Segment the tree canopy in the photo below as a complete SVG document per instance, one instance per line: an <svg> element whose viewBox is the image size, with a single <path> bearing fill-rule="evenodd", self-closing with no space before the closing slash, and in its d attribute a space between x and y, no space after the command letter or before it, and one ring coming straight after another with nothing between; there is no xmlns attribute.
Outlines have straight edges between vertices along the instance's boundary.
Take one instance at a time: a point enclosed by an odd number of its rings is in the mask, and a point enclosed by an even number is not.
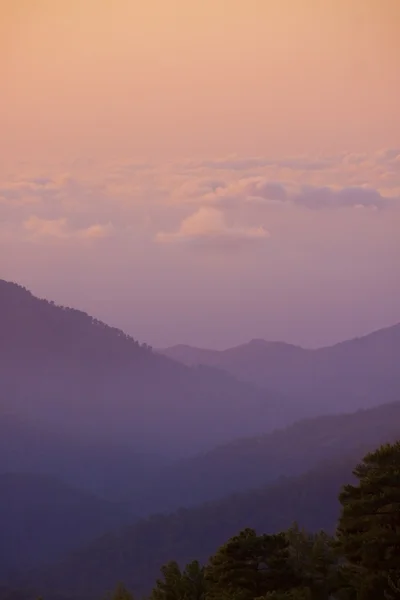
<svg viewBox="0 0 400 600"><path fill-rule="evenodd" d="M390 445L386 445L367 455L354 471L358 481L358 485L346 485L340 495L342 510L337 532L338 547L346 562L344 568L349 584L357 593L357 600L375 600L379 598L393 600L400 598L400 442Z"/></svg>

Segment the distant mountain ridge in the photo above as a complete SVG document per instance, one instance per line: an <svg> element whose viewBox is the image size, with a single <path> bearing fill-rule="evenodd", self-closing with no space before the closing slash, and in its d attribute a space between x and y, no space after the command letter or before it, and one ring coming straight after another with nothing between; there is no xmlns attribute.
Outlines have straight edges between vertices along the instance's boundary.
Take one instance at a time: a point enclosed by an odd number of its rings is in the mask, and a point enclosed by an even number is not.
<svg viewBox="0 0 400 600"><path fill-rule="evenodd" d="M63 590L65 597L80 600L93 600L106 590L113 590L116 581L122 581L138 595L147 594L159 574L160 567L171 559L183 564L195 559L205 562L221 543L247 526L261 532L274 533L290 527L295 521L310 531L325 530L333 534L339 513L338 495L342 485L352 481L352 469L363 454L356 452L351 456L323 464L300 477L288 479L246 493L230 496L218 502L210 503L191 509L182 509L170 515L156 515L103 537L56 564L40 570L27 577L24 584L50 598L59 590Z"/></svg>
<svg viewBox="0 0 400 600"><path fill-rule="evenodd" d="M124 506L104 501L89 493L66 485L56 478L29 473L0 473L0 576L4 581L14 570L23 571L47 562L52 562L81 545L87 543L107 530L116 528L135 520L133 514Z"/></svg>
<svg viewBox="0 0 400 600"><path fill-rule="evenodd" d="M58 306L35 297L23 287L0 280L0 410L66 433L97 439L117 440L138 450L173 455L194 453L239 436L261 433L296 419L296 405L289 408L281 394L267 392L247 383L236 380L233 376L209 367L189 368L156 353L119 330L108 326L83 312Z"/></svg>
<svg viewBox="0 0 400 600"><path fill-rule="evenodd" d="M201 349L183 345L174 346L159 352L190 367L201 364L218 368L246 382L281 393L287 396L297 398L304 408L315 414L349 411L371 407L377 404L396 401L400 396L400 372L398 365L400 354L400 323L361 337L318 349L306 349L286 343L257 340L222 351Z"/></svg>
<svg viewBox="0 0 400 600"><path fill-rule="evenodd" d="M181 508L172 513L153 515L104 535L54 564L41 567L31 575L23 573L9 583L36 589L52 599L56 590L65 590L65 598L94 598L121 579L139 592L146 592L156 577L161 564L173 558L185 562L194 558L206 559L222 541L247 525L262 531L277 531L291 525L295 520L308 529L315 530L323 528L333 532L340 507L336 498L342 485L351 479L351 471L365 453L384 443L400 440L400 402L346 415L320 417L300 422L286 429L255 438L238 440L177 465L174 471L167 468L158 481L159 487L152 490L152 496L158 496L165 508L191 503L224 495L220 499L190 508ZM86 499L82 508L104 516L103 504L94 498L93 511ZM10 532L21 531L18 521L15 528L9 509L2 513ZM50 536L43 539L42 557L53 548L58 538ZM64 502L62 493L60 508L53 499L53 515L67 507L71 493L67 490ZM105 513L106 518L121 519L120 505L107 503L108 508L114 506L114 514ZM32 514L31 495L24 493L18 502L27 503L27 515ZM28 545L18 533L25 555L34 548L28 531ZM8 553L8 561L16 568L21 562L18 555ZM35 490L47 497L46 486L41 485ZM72 510L72 522L83 514ZM2 550L7 554L7 536ZM33 474L28 482L36 481L37 476ZM175 501L170 494L170 489L175 492ZM59 544L71 543L68 538Z"/></svg>
<svg viewBox="0 0 400 600"><path fill-rule="evenodd" d="M348 414L330 415L299 421L288 427L258 437L238 439L197 456L181 461L175 465L167 465L159 474L145 496L143 503L154 511L168 509L172 510L218 499L232 493L239 493L271 483L283 476L288 477L297 476L317 466L322 460L329 461L337 460L347 455L366 453L385 443L392 443L400 439L400 402L394 403L363 410Z"/></svg>
<svg viewBox="0 0 400 600"><path fill-rule="evenodd" d="M59 478L66 484L114 501L134 496L138 487L145 485L147 481L156 479L161 470L165 469L166 463L161 456L148 455L137 452L128 445L107 440L96 444L84 437L70 436L41 427L38 423L23 420L13 415L0 413L0 474L9 472L27 474L29 473L39 477L45 475Z"/></svg>

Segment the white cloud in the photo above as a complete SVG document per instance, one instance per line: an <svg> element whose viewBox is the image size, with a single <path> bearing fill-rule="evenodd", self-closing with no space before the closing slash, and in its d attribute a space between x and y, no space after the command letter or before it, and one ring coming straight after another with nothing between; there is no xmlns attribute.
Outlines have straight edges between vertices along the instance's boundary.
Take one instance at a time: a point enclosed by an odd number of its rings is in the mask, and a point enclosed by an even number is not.
<svg viewBox="0 0 400 600"><path fill-rule="evenodd" d="M3 174L0 180L0 219L2 231L11 230L33 239L95 239L126 234L128 230L142 239L162 241L207 240L246 240L263 239L266 231L249 227L249 223L263 223L267 214L269 227L273 227L272 217L279 219L289 218L292 210L351 210L361 206L377 213L383 208L400 209L400 155L398 149L388 149L374 154L355 154L343 153L337 156L269 159L262 157L232 157L199 161L190 160L156 165L128 162L43 165L28 165ZM191 205L194 215L185 219Z"/></svg>
<svg viewBox="0 0 400 600"><path fill-rule="evenodd" d="M85 239L99 239L107 237L113 234L114 229L111 223L103 224L95 224L86 228L72 229L66 218L52 219L43 219L36 216L30 216L23 224L24 230L33 238L41 238L46 237L62 239L78 238Z"/></svg>
<svg viewBox="0 0 400 600"><path fill-rule="evenodd" d="M174 232L161 232L157 234L156 241L163 243L191 243L195 242L210 243L227 243L238 244L244 242L251 242L265 240L270 234L262 227L255 228L245 227L229 226L225 221L223 213L219 210L209 207L202 207L195 213L183 220L178 230Z"/></svg>

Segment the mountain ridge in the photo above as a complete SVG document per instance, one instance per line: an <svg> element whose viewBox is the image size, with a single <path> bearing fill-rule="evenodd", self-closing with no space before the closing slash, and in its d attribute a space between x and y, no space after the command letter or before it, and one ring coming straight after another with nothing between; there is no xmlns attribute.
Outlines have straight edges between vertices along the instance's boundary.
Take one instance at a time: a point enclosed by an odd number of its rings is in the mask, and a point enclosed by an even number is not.
<svg viewBox="0 0 400 600"><path fill-rule="evenodd" d="M205 352L215 354L222 354L250 346L273 347L290 347L312 353L332 348L374 336L383 332L393 330L398 331L400 336L400 320L390 325L369 331L367 333L349 338L330 344L325 344L321 346L309 348L302 345L280 340L270 340L263 338L252 338L247 341L222 349L210 349L202 346L198 346L186 343L179 343L157 349L157 352L167 355L171 352L179 349L200 352Z"/></svg>
<svg viewBox="0 0 400 600"><path fill-rule="evenodd" d="M274 428L296 418L296 404L290 408L281 394L261 390L251 384L236 380L234 376L209 367L189 368L154 352L146 344L142 345L120 330L109 326L81 311L58 306L51 302L37 298L22 286L0 280L0 387L1 409L30 420L43 421L44 425L71 434L85 435L94 439L114 437L143 451L160 451L174 455L192 453L244 434L250 435Z"/></svg>
<svg viewBox="0 0 400 600"><path fill-rule="evenodd" d="M114 529L130 522L135 521L135 517L126 506L105 501L86 491L66 484L59 478L43 474L6 472L0 474L0 575L4 581L16 569L29 569L44 563L53 561L98 536L108 529Z"/></svg>
<svg viewBox="0 0 400 600"><path fill-rule="evenodd" d="M283 479L279 482L243 493L229 496L219 501L188 509L182 509L167 515L154 515L135 524L103 536L89 545L70 555L63 561L33 573L24 580L25 585L39 590L49 596L62 588L67 598L95 598L106 590L113 590L117 581L122 581L137 594L146 594L157 577L161 566L172 559L183 565L195 559L205 562L219 545L245 527L251 527L260 532L273 533L290 527L295 521L310 531L325 530L333 534L339 512L338 494L343 485L353 480L352 469L363 454L356 453L351 456L325 463L299 477Z"/></svg>
<svg viewBox="0 0 400 600"><path fill-rule="evenodd" d="M317 349L308 349L282 342L253 341L225 350L210 350L178 345L160 352L181 363L193 366L202 364L213 367L234 375L239 379L262 388L273 390L288 397L296 398L303 408L309 410L309 414L321 414L329 412L350 412L358 409L371 407L377 404L397 401L400 394L400 375L397 365L397 358L400 354L400 323L372 332L364 336L355 338Z"/></svg>

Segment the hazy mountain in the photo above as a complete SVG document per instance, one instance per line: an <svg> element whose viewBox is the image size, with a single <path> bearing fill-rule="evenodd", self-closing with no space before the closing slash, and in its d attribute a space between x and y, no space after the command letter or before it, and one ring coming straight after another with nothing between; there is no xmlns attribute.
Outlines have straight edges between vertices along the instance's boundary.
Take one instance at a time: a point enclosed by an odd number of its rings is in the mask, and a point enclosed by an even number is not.
<svg viewBox="0 0 400 600"><path fill-rule="evenodd" d="M219 368L244 381L301 399L303 407L319 413L349 411L373 406L382 403L396 401L400 394L400 371L397 366L400 353L400 324L375 332L360 338L353 339L333 346L314 350L309 350L285 343L254 340L249 343L223 351L206 350L184 346L177 346L160 351L165 355L184 364L193 366L201 364Z"/></svg>
<svg viewBox="0 0 400 600"><path fill-rule="evenodd" d="M139 489L150 482L156 480L167 464L158 456L143 454L135 451L128 445L107 440L101 443L94 443L83 436L69 436L57 431L53 431L9 414L0 415L0 474L5 472L45 474L59 477L65 482L113 500L130 497L132 504Z"/></svg>
<svg viewBox="0 0 400 600"><path fill-rule="evenodd" d="M0 409L76 434L84 434L89 439L106 439L141 449L169 454L198 451L239 436L261 433L296 419L296 409L289 410L280 395L267 393L218 370L207 368L189 368L151 351L117 329L109 327L80 311L63 308L37 298L20 286L0 280Z"/></svg>
<svg viewBox="0 0 400 600"><path fill-rule="evenodd" d="M147 593L158 575L161 565L173 559L183 563L197 558L204 561L227 539L245 527L251 527L261 532L274 532L287 528L295 521L312 531L323 529L333 532L339 512L338 494L343 484L351 480L351 472L354 465L361 457L362 453L355 453L353 457L330 464L324 464L302 477L288 480L244 494L229 497L221 501L191 509L183 509L173 514L153 516L117 533L107 535L61 562L38 572L24 581L25 585L31 585L47 597L52 597L53 591L62 590L66 597L92 598L101 597L105 590L113 589L117 581L123 581L137 593Z"/></svg>
<svg viewBox="0 0 400 600"><path fill-rule="evenodd" d="M4 580L14 569L23 570L42 563L55 560L77 547L88 542L105 531L133 521L134 517L126 507L101 500L93 495L68 486L57 479L41 475L8 473L0 475L0 575Z"/></svg>
<svg viewBox="0 0 400 600"><path fill-rule="evenodd" d="M303 473L317 465L322 460L333 460L361 450L365 452L372 450L384 443L400 440L400 402L347 414L319 417L298 422L284 429L262 436L238 440L218 447L213 450L162 469L142 500L143 505L154 510L173 509L223 497L232 492L239 492L264 485L282 476L294 476Z"/></svg>

